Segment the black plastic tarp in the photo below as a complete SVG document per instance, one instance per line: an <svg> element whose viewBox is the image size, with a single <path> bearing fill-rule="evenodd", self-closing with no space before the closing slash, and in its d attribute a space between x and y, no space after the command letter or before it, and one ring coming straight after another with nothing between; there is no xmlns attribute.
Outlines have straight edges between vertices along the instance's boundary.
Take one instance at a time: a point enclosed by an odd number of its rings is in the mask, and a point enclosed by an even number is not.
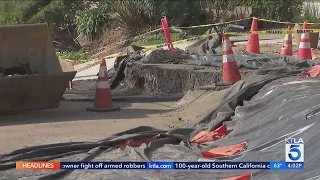
<svg viewBox="0 0 320 180"><path fill-rule="evenodd" d="M294 64L294 66L299 67L308 67L311 65L319 64L319 60L307 61L291 56L292 57L285 56L278 54L256 54L245 51L234 51L234 55L233 55L236 60L239 67L242 67L250 69L258 69L262 67L263 65L267 63L280 66L287 66L287 64ZM186 64L189 64L203 66L209 66L222 67L222 52L220 53L207 53L206 55L196 54L192 53L191 57ZM221 49L221 47L219 47L215 49Z"/></svg>
<svg viewBox="0 0 320 180"><path fill-rule="evenodd" d="M194 124L188 124L183 127L168 131L161 130L150 127L143 126L116 134L98 142L78 142L54 144L21 149L0 156L0 172L2 179L109 179L153 179L181 179L185 180L204 179L220 179L251 172L254 179L269 180L308 180L320 178L320 164L318 160L320 156L320 143L318 139L320 132L319 118L320 100L320 79L314 78L302 78L298 76L301 71L309 63L291 60L286 65L277 63L266 64L253 76L246 80L242 80L233 85L225 95L219 106L214 109ZM303 138L305 145L305 170L287 171L252 170L221 170L177 171L121 170L114 170L34 171L16 171L15 162L20 160L31 161L45 160L64 161L214 161L253 161L258 162L267 161L285 161L285 146L284 139L289 137ZM216 147L242 143L247 142L248 147L245 151L230 157L218 159L203 159L200 152L204 150L209 150ZM234 129L227 136L217 141L198 145L189 143L189 140L202 130L213 130L225 123L229 129ZM141 138L160 134L160 138L139 147L127 147L123 150L111 148L113 144L132 137Z"/></svg>

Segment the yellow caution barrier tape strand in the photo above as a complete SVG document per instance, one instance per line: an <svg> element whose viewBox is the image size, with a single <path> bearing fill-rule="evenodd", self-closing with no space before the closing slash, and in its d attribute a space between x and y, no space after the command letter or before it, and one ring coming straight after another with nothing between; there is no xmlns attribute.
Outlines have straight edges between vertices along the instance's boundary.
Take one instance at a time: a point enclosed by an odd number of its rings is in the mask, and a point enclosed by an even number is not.
<svg viewBox="0 0 320 180"><path fill-rule="evenodd" d="M212 36L217 35L217 33L210 33L212 34L208 34L199 36L186 39L173 42L172 43L173 45L195 40L202 39ZM146 52L150 50L153 50L161 48L166 46L171 43L164 43L162 44L161 44L154 46L149 47L142 50L140 51L142 52ZM109 59L130 55L126 53L118 53L118 54L110 56L105 57L105 59Z"/></svg>
<svg viewBox="0 0 320 180"><path fill-rule="evenodd" d="M210 33L212 34L208 34L194 37L190 38L177 41L173 42L172 43L173 45L195 40L202 39L212 36L217 35L217 33ZM142 50L142 52L146 52L150 50L153 50L167 46L167 45L171 43L162 43L164 44L161 44L149 47ZM109 56L104 57L105 59L109 59L130 55L126 53L117 53L117 54Z"/></svg>
<svg viewBox="0 0 320 180"><path fill-rule="evenodd" d="M93 58L95 59L85 60L76 60L64 59L62 60L69 62L88 62L100 60L97 58Z"/></svg>
<svg viewBox="0 0 320 180"><path fill-rule="evenodd" d="M256 34L260 35L275 34L290 34L299 33L297 34L302 33L319 33L320 31L320 29L309 29L305 30L274 30L258 31L241 32L224 32L224 34L229 35L239 35Z"/></svg>
<svg viewBox="0 0 320 180"><path fill-rule="evenodd" d="M272 34L284 34L303 33L319 33L320 31L320 29L310 29L306 30L275 30L259 31L241 32L223 32L224 34L229 35L240 35L257 34L261 35ZM209 38L208 37L217 35L217 33L210 33L212 34L208 34L190 38L177 41L171 43L174 45L186 42L193 41L201 39ZM153 50L164 47L168 45L168 43L165 43L161 44L143 49L141 52L146 52L150 50ZM126 53L118 53L118 54L111 56L104 57L106 58L104 59L109 59L130 55Z"/></svg>
<svg viewBox="0 0 320 180"><path fill-rule="evenodd" d="M131 39L138 39L138 38L151 33L157 32L162 30L162 28L158 28L158 29L153 30L143 34L137 36Z"/></svg>
<svg viewBox="0 0 320 180"><path fill-rule="evenodd" d="M173 27L171 28L183 29L187 29L196 28L205 27L216 26L229 24L243 21L248 20L253 18L251 17L249 18L247 18L233 21L218 23L212 24L200 25L196 26L184 27Z"/></svg>
<svg viewBox="0 0 320 180"><path fill-rule="evenodd" d="M115 45L121 44L127 42L131 40L135 40L139 38L148 34L149 34L160 31L163 29L161 28L157 28L157 29L150 31L147 32L132 38L127 39L119 42L115 43ZM98 51L106 48L108 46L106 46L102 47L94 50Z"/></svg>
<svg viewBox="0 0 320 180"><path fill-rule="evenodd" d="M284 24L303 24L304 22L286 22L271 20L258 18L258 20L262 21L275 23ZM320 24L320 23L310 23L306 22L308 24Z"/></svg>
<svg viewBox="0 0 320 180"><path fill-rule="evenodd" d="M261 18L251 17L249 18L248 18L232 21L220 23L210 24L194 26L186 27L173 27L171 28L184 29L189 29L202 27L206 27L223 25L239 22L255 18L261 21L284 24L303 24L303 22L296 23L292 22L285 22L265 19ZM281 31L275 30L271 30L269 31L261 31L253 32L253 34L282 34L299 33L303 33L301 32L289 32L284 30L280 32ZM134 40L139 38L145 35L152 33L157 32L162 30L162 28L157 28L157 29L150 31L132 38L118 42L117 41L116 45L126 42L130 40ZM252 32L226 32L226 34L233 35L249 34ZM317 29L312 32L311 32L308 30L309 33L315 33L319 32L319 29ZM179 40L181 41L176 41L180 43L184 42L188 42L185 40ZM86 60L78 60L78 62L89 62ZM320 24L320 23L311 23L305 22L308 24ZM67 61L72 62L74 61L72 60L64 59ZM99 50L103 49L106 47L101 47L103 48L96 49ZM92 61L96 60L97 59L93 59Z"/></svg>
<svg viewBox="0 0 320 180"><path fill-rule="evenodd" d="M117 44L116 42L116 45L126 42L130 40L135 40L141 37L151 33L157 32L162 30L162 28L158 28L158 29L153 30L145 33L132 38L118 42Z"/></svg>
<svg viewBox="0 0 320 180"><path fill-rule="evenodd" d="M170 27L172 28L185 29L189 28L205 27L214 26L230 24L232 23L239 22L246 20L252 19L251 17L249 18L238 20L232 21L220 23L210 24L196 26L184 27ZM162 28L158 28L158 29L153 30L143 34L137 36L126 40L121 41L116 43L116 45L126 42L130 40L134 40L139 38L145 35L152 33L157 32L162 30ZM119 56L119 52L118 55L108 56L107 59L116 58L121 56L127 56L123 54L122 54ZM185 42L187 42L187 39L183 40L179 40L181 41L172 42L175 44L179 44ZM78 62L85 62L94 61L98 59L93 59L91 60L78 60ZM104 46L106 47L102 47L98 49L95 50L101 50L108 46ZM72 60L64 59L69 62L75 62ZM213 35L206 36L208 35L203 35L207 37L203 37L205 38L211 36ZM194 40L200 39L196 37L194 37L195 38ZM194 38L190 38L191 40ZM165 47L167 45L166 43ZM201 37L203 36L198 36ZM154 47L156 47L155 45Z"/></svg>
<svg viewBox="0 0 320 180"><path fill-rule="evenodd" d="M216 26L229 24L243 21L248 20L253 18L251 17L249 18L248 18L232 21L219 23L211 24L202 25L186 27L171 27L169 28L185 29L197 28L201 27L205 27ZM162 30L162 28L158 28L158 29L153 30L143 34L137 36L126 40L121 41L115 44L120 44L126 42L130 40L134 40L139 38L145 35L152 33L157 32Z"/></svg>

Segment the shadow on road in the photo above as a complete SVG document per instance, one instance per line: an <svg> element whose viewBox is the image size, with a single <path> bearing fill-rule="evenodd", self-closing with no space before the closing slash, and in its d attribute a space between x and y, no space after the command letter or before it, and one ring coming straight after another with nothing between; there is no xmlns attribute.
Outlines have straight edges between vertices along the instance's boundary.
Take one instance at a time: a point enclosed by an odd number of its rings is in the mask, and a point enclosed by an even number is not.
<svg viewBox="0 0 320 180"><path fill-rule="evenodd" d="M92 120L103 120L123 119L128 120L138 118L143 118L148 117L148 115L168 112L172 110L172 108L167 107L154 103L148 103L138 108L131 107L132 103L126 102L121 102L115 103L121 107L120 111L104 112L95 112L87 111L86 108L93 106L93 102L79 102L61 101L60 108L37 111L33 111L27 112L11 115L0 116L0 126L6 126L28 124L33 124L53 122L81 121Z"/></svg>

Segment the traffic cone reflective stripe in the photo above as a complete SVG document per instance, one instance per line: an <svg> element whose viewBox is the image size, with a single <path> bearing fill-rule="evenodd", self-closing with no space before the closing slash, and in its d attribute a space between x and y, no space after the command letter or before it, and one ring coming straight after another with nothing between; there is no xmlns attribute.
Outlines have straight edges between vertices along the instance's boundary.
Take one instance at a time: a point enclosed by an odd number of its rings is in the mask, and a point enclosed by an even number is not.
<svg viewBox="0 0 320 180"><path fill-rule="evenodd" d="M310 47L311 49L310 43L306 42L300 42L299 47L300 48L308 50L309 48L311 51Z"/></svg>
<svg viewBox="0 0 320 180"><path fill-rule="evenodd" d="M98 78L98 82L101 81L107 81L108 79L108 75L106 69L106 67L104 66L100 66L105 68L101 68L99 69Z"/></svg>
<svg viewBox="0 0 320 180"><path fill-rule="evenodd" d="M223 52L223 55L229 55L233 54L233 53L230 41L228 38L228 36L224 36Z"/></svg>
<svg viewBox="0 0 320 180"><path fill-rule="evenodd" d="M223 56L223 63L231 62L235 62L235 60L232 56L228 57L229 56Z"/></svg>
<svg viewBox="0 0 320 180"><path fill-rule="evenodd" d="M97 88L102 89L110 89L110 83L106 81L99 81L101 82L97 82Z"/></svg>
<svg viewBox="0 0 320 180"><path fill-rule="evenodd" d="M300 42L309 42L310 43L310 38L309 33L302 33ZM310 45L311 44L309 44L309 45Z"/></svg>
<svg viewBox="0 0 320 180"><path fill-rule="evenodd" d="M102 59L100 65L99 73L96 89L94 104L94 107L92 108L87 108L88 111L104 112L111 111L120 110L120 108L115 106L112 101L112 97L111 92L108 75L105 59Z"/></svg>
<svg viewBox="0 0 320 180"><path fill-rule="evenodd" d="M101 64L101 67L103 67L99 69L98 78L97 84L97 88L104 89L110 89L110 85L108 77L107 69L105 63L103 62L105 62L104 60Z"/></svg>
<svg viewBox="0 0 320 180"><path fill-rule="evenodd" d="M241 76L232 50L230 41L227 35L224 35L223 38L223 58L222 77L222 83L232 83L241 80Z"/></svg>
<svg viewBox="0 0 320 180"><path fill-rule="evenodd" d="M286 34L284 38L283 45L281 49L281 50L280 54L285 55L292 56L292 34ZM288 30L291 30L291 26L288 26Z"/></svg>
<svg viewBox="0 0 320 180"><path fill-rule="evenodd" d="M312 59L312 55L310 41L309 33L302 33L301 35L301 39L299 45L299 47L297 55L298 58L307 59ZM303 27L303 29L308 29L308 25L306 24L304 24Z"/></svg>
<svg viewBox="0 0 320 180"><path fill-rule="evenodd" d="M248 42L246 50L248 52L254 53L258 53L258 54L260 53L259 38L258 34L249 34ZM258 19L257 18L253 18L251 29L251 31L258 31L258 27L257 23Z"/></svg>
<svg viewBox="0 0 320 180"><path fill-rule="evenodd" d="M289 44L293 41L285 40L283 46L283 47L288 48L292 48L292 44Z"/></svg>
<svg viewBox="0 0 320 180"><path fill-rule="evenodd" d="M72 81L69 81L67 87L67 89L72 89Z"/></svg>

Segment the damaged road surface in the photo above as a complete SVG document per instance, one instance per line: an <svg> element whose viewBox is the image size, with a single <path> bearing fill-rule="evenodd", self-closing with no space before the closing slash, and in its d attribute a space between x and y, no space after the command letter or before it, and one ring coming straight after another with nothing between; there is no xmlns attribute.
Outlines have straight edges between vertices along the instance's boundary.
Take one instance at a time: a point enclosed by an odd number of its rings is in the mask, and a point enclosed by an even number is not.
<svg viewBox="0 0 320 180"><path fill-rule="evenodd" d="M320 176L319 169L320 164L317 159L320 155L320 144L318 140L320 126L317 120L319 119L320 83L319 78L302 78L298 76L303 69L315 62L286 58L286 62L278 58L278 63L266 63L248 79L239 81L228 90L218 106L214 107L194 124L190 124L171 130L162 130L147 126L142 126L115 134L95 142L74 142L55 144L24 148L0 156L0 168L3 179L16 179L24 177L31 179L114 179L173 179L189 180L200 179L222 179L246 173L250 173L255 180L281 180L290 179L294 180L309 179L316 179ZM290 137L303 138L305 145L305 169L301 171L236 170L167 171L127 170L73 170L43 171L16 171L14 162L21 161L92 161L140 161L144 162L157 161L217 161L260 162L285 161L285 139ZM196 143L192 139L202 131L211 132L218 129L223 125L226 129L224 135L217 138ZM218 151L222 156L216 156ZM85 129L83 133L89 133ZM227 147L222 149L217 147Z"/></svg>

